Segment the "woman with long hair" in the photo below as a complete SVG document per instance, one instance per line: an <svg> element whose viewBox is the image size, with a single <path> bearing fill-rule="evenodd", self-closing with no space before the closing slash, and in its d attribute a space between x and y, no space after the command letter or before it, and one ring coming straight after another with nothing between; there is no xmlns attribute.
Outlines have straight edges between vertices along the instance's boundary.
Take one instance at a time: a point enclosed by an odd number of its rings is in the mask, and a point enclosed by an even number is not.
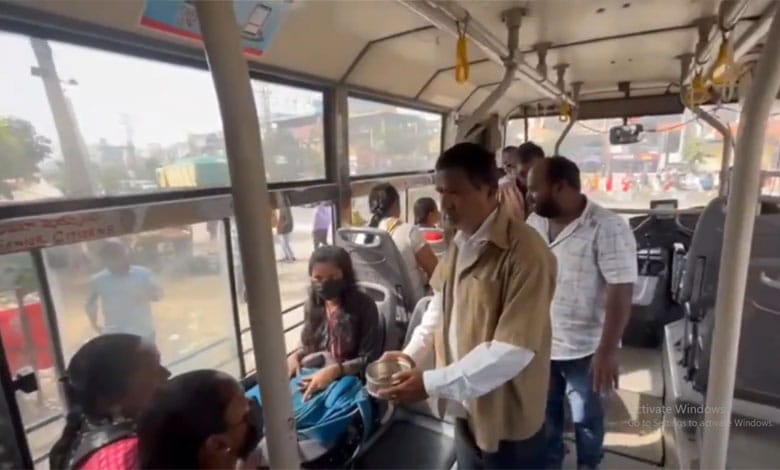
<svg viewBox="0 0 780 470"><path fill-rule="evenodd" d="M424 228L437 228L440 220L440 214L435 200L430 197L423 197L415 200L414 209L415 225Z"/></svg>
<svg viewBox="0 0 780 470"><path fill-rule="evenodd" d="M302 367L320 368L315 374L303 378L304 399L323 390L334 381L345 375L361 375L367 364L379 357L383 343L376 304L370 297L359 290L349 254L342 248L334 246L323 246L314 251L309 262L309 273L311 284L308 298L304 305L304 322L299 348L287 358L290 377L297 375Z"/></svg>
<svg viewBox="0 0 780 470"><path fill-rule="evenodd" d="M96 337L84 344L70 360L66 376L62 380L69 408L63 433L50 452L50 468L55 469L72 469L89 470L128 469L137 467L137 440L135 430L136 419L150 402L155 391L166 381L170 374L161 364L158 350L152 343L139 336L127 334L109 334Z"/></svg>
<svg viewBox="0 0 780 470"><path fill-rule="evenodd" d="M396 245L405 264L411 280L419 297L424 296L425 288L437 265L438 260L435 254L426 242L419 229L413 225L405 223L401 220L400 199L398 191L390 184L384 183L373 187L369 195L369 208L372 215L368 226L385 230L389 233Z"/></svg>
<svg viewBox="0 0 780 470"><path fill-rule="evenodd" d="M262 410L256 401L246 397L240 384L231 376L215 370L198 370L179 375L161 387L153 402L139 420L138 429L140 468L153 470L162 469L235 469L239 461L246 465L255 452L263 434Z"/></svg>

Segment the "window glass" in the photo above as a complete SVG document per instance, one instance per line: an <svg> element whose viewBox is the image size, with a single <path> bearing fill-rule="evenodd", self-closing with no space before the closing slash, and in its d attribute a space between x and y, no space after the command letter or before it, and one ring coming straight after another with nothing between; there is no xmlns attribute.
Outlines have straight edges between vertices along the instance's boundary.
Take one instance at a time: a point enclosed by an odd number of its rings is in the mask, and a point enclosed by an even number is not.
<svg viewBox="0 0 780 470"><path fill-rule="evenodd" d="M226 186L230 183L219 109L211 77L207 71L14 34L0 33L0 48L3 52L3 71L0 78L0 148L0 204L49 198L133 194L174 189ZM264 146L269 182L324 179L322 93L253 81Z"/></svg>
<svg viewBox="0 0 780 470"><path fill-rule="evenodd" d="M322 93L288 86L267 83L253 80L252 84L262 133L262 142L268 182L282 182L325 179L325 164L323 134L323 100Z"/></svg>
<svg viewBox="0 0 780 470"><path fill-rule="evenodd" d="M37 276L29 252L0 256L0 331L7 364L11 376L33 372L38 384L38 390L28 393L19 392L15 394L32 455L34 460L46 455L54 441L59 437L61 426L57 419L64 411L55 369L55 358Z"/></svg>
<svg viewBox="0 0 780 470"><path fill-rule="evenodd" d="M288 354L295 350L299 345L300 338L303 326L304 310L302 305L282 314L286 350ZM245 351L244 355L245 365L247 373L251 373L256 370L255 359L252 344L251 334L247 327L242 335L242 343Z"/></svg>
<svg viewBox="0 0 780 470"><path fill-rule="evenodd" d="M596 119L577 122L562 144L560 153L576 161L580 167L585 191L593 199L606 207L619 208L648 208L652 199L677 198L681 208L705 205L717 194L723 142L719 133L687 111L681 115L649 116L629 119L629 123L643 124L644 132L641 141L634 144L616 146L610 145L608 133L610 127L623 124L621 119ZM529 138L544 148L546 153L552 154L557 139L565 126L557 117L529 118ZM768 123L762 165L763 170L776 171L780 168L780 105L776 104ZM729 126L736 136L740 110L738 104L706 109ZM507 145L519 145L522 141L522 119L509 121L507 132ZM780 179L770 175L763 178L762 193L767 194L780 194Z"/></svg>
<svg viewBox="0 0 780 470"><path fill-rule="evenodd" d="M333 243L333 226L334 214L333 205L329 200L304 206L295 206L286 210L277 210L269 219L274 229L275 252L282 311L293 310L283 314L285 328L294 323L302 320L302 309L299 313L295 306L303 303L308 293L309 284L308 261L315 247ZM242 271L237 232L234 221L231 221L234 256L233 260L236 273L241 330L245 332L242 336L242 348L248 352L252 346L251 336L248 331L249 326L248 311L244 296L245 285ZM245 353L245 359L254 361L251 353ZM247 370L254 368L247 365Z"/></svg>
<svg viewBox="0 0 780 470"><path fill-rule="evenodd" d="M429 171L433 169L436 160L441 150L441 140L442 118L439 114L424 112L356 98L349 98L349 145L350 175L357 176L416 171Z"/></svg>
<svg viewBox="0 0 780 470"><path fill-rule="evenodd" d="M59 248L59 254L47 249L47 268L66 363L81 345L99 333L124 332L142 335L154 341L160 351L162 362L174 373L199 368L216 368L238 375L237 353L227 269L225 245L220 243L222 226L218 220L194 225L168 228L134 234L115 240L102 240Z"/></svg>
<svg viewBox="0 0 780 470"><path fill-rule="evenodd" d="M525 135L524 128L523 119L513 119L508 121L506 129L505 141L505 145L517 146L525 141Z"/></svg>

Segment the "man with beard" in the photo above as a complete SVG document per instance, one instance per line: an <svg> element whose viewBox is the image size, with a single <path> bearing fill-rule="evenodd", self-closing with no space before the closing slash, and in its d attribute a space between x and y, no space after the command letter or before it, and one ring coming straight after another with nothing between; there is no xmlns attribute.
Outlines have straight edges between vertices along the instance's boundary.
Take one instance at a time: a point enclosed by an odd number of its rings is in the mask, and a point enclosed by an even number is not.
<svg viewBox="0 0 780 470"><path fill-rule="evenodd" d="M551 377L547 408L548 446L547 452L548 468L561 468L564 455L563 431L564 417L564 397L568 397L575 429L578 468L597 468L602 458L604 431L604 414L601 398L617 387L618 367L617 355L622 335L630 316L633 284L637 281L636 243L628 224L619 216L589 200L581 191L579 170L576 164L564 157L556 156L539 161L531 170L529 177L529 203L534 213L526 221L547 241L558 261L557 286L551 309L552 323Z"/></svg>
<svg viewBox="0 0 780 470"><path fill-rule="evenodd" d="M431 397L440 399L440 405L448 405L456 418L456 454L459 468L543 468L545 456L544 412L549 381L550 323L550 304L555 286L556 267L554 256L536 232L498 203L497 169L494 156L478 144L461 143L444 152L437 161L435 179L445 223L457 229L449 250L438 266L430 282L435 294L405 350L386 353L385 359L404 357L417 363L433 348L436 358L436 369L423 372L418 367L394 376L396 385L380 391L382 396L397 402L415 402Z"/></svg>

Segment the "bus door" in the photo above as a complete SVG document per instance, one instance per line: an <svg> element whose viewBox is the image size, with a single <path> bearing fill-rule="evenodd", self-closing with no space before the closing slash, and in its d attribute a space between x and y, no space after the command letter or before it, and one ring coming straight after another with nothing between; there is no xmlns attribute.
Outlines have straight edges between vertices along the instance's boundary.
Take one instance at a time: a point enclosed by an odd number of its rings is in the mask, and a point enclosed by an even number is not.
<svg viewBox="0 0 780 470"><path fill-rule="evenodd" d="M25 434L25 428L19 406L16 401L16 395L34 393L38 387L36 378L32 371L12 375L3 342L0 338L0 385L2 385L2 394L0 394L0 468L32 468L33 464Z"/></svg>
<svg viewBox="0 0 780 470"><path fill-rule="evenodd" d="M31 252L0 254L0 355L0 367L5 403L0 402L0 420L3 426L11 426L13 432L0 431L0 446L5 446L5 439L16 439L21 459L27 459L30 463L6 468L28 468L41 466L45 461L52 444L60 435L64 410L58 380L57 348L53 346L48 318L35 259ZM0 447L0 463L4 458L4 451Z"/></svg>

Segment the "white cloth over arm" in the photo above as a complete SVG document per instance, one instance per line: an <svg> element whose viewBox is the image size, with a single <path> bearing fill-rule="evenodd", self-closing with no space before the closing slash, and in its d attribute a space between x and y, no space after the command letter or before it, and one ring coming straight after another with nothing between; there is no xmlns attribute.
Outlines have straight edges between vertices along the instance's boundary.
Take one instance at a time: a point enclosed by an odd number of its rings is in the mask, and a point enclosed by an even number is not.
<svg viewBox="0 0 780 470"><path fill-rule="evenodd" d="M518 375L530 362L534 355L534 351L497 341L490 341L479 345L458 361L446 367L424 372L423 376L426 390L429 395L461 402L479 397L488 393ZM440 327L442 319L442 294L436 291L430 303L404 352L417 362L433 347L435 330Z"/></svg>
<svg viewBox="0 0 780 470"><path fill-rule="evenodd" d="M480 344L458 361L446 367L424 372L423 377L426 392L431 396L449 399L455 401L462 402L475 399L492 391L517 376L530 362L534 356L534 352L528 349L497 341L488 341Z"/></svg>

